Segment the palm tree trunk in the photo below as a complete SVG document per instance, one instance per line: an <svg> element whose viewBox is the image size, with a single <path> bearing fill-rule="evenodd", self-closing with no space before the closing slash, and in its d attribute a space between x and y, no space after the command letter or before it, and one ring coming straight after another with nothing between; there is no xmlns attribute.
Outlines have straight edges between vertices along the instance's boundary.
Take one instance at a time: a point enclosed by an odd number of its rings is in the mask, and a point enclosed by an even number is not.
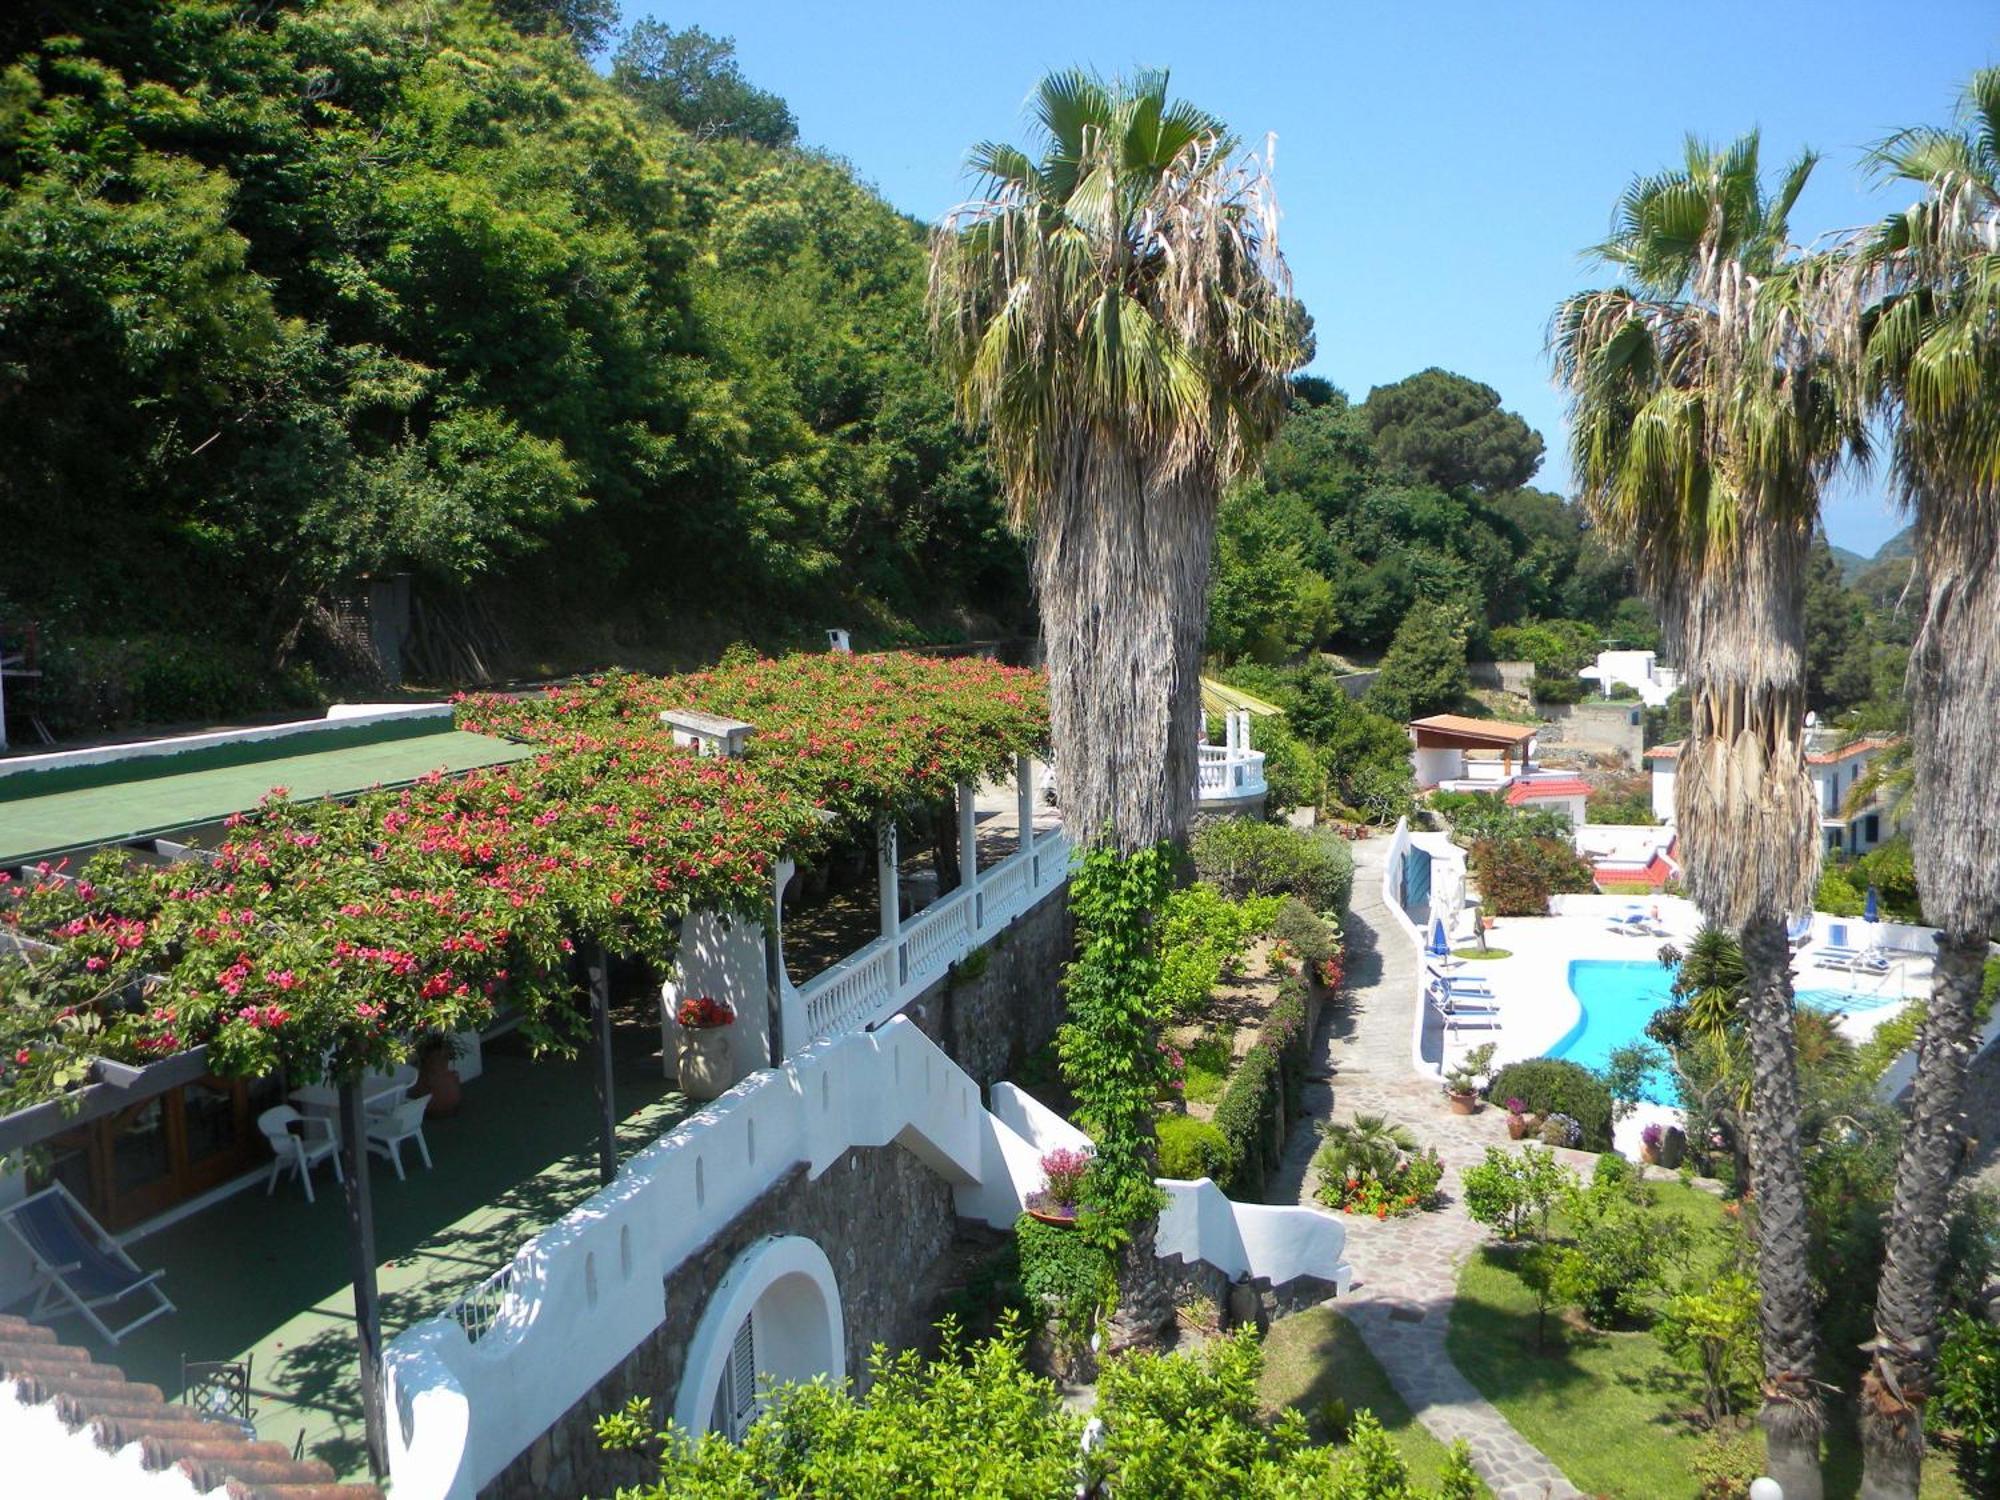
<svg viewBox="0 0 2000 1500"><path fill-rule="evenodd" d="M1819 1448L1825 1420L1814 1376L1818 1342L1813 1294L1807 1264L1807 1205L1798 1127L1800 1108L1789 950L1783 918L1773 915L1754 918L1743 926L1740 937L1748 985L1746 1025L1752 1072L1752 1108L1747 1122L1756 1202L1760 1312L1765 1378L1760 1424L1764 1428L1770 1472L1788 1500L1821 1500Z"/></svg>
<svg viewBox="0 0 2000 1500"><path fill-rule="evenodd" d="M1909 1120L1898 1156L1893 1203L1888 1218L1886 1261L1879 1281L1870 1368L1864 1377L1860 1419L1865 1463L1861 1500L1916 1500L1924 1449L1923 1414L1940 1316L1938 1280L1947 1245L1949 1196L1961 1155L1957 1128L1974 1041L1975 1015L1988 945L1983 933L1940 935L1930 1000L1920 1033Z"/></svg>
<svg viewBox="0 0 2000 1500"><path fill-rule="evenodd" d="M1144 463L1121 444L1088 437L1078 444L1065 483L1037 512L1033 564L1049 670L1057 787L1067 830L1078 843L1107 838L1123 853L1184 838L1194 805L1202 645L1216 497L1199 483L1153 484Z"/></svg>

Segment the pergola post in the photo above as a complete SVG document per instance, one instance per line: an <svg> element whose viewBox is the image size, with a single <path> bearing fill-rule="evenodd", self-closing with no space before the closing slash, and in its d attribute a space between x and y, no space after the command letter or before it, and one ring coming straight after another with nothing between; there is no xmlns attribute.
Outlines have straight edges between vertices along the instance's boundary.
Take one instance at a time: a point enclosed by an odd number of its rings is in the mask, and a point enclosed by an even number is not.
<svg viewBox="0 0 2000 1500"><path fill-rule="evenodd" d="M878 826L878 885L882 937L893 941L898 937L900 929L899 854L897 826L893 820L883 820Z"/></svg>
<svg viewBox="0 0 2000 1500"><path fill-rule="evenodd" d="M381 1341L379 1295L365 1116L359 1076L348 1076L338 1086L340 1143L354 1300L360 1386L367 1454L371 1472L378 1480L387 1473L386 1429L381 1390Z"/></svg>
<svg viewBox="0 0 2000 1500"><path fill-rule="evenodd" d="M610 1184L617 1175L618 1161L610 1006L609 957L602 943L592 941L587 950L587 967L593 1039L593 1082L599 1117L599 1173L602 1184Z"/></svg>
<svg viewBox="0 0 2000 1500"><path fill-rule="evenodd" d="M960 889L969 891L976 889L978 866L976 800L975 786L968 782L961 782L957 789L959 864Z"/></svg>
<svg viewBox="0 0 2000 1500"><path fill-rule="evenodd" d="M777 1067L782 1064L794 1045L803 1045L809 1038L788 1036L785 1021L784 989L785 975L783 948L783 913L784 893L796 869L794 862L780 857L773 879L772 916L764 931L765 977L767 988L767 1032L770 1066Z"/></svg>
<svg viewBox="0 0 2000 1500"><path fill-rule="evenodd" d="M1017 757L1016 777L1017 781L1017 812L1020 839L1019 848L1025 850L1031 848L1035 797L1033 759L1025 754Z"/></svg>

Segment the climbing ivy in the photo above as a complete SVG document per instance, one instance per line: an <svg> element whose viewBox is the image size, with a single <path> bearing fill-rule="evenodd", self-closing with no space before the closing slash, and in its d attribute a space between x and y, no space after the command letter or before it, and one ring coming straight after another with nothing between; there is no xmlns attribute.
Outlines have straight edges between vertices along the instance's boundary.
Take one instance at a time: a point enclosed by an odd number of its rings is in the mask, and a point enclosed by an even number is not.
<svg viewBox="0 0 2000 1500"><path fill-rule="evenodd" d="M1064 974L1069 1017L1056 1038L1064 1075L1077 1102L1078 1121L1096 1140L1096 1154L1080 1192L1081 1231L1108 1250L1124 1244L1136 1227L1157 1214L1164 1203L1154 1183L1154 1104L1168 1081L1168 1060L1159 1044L1161 965L1156 918L1173 884L1173 848L1164 843L1125 857L1106 845L1088 851L1072 874L1069 903L1077 925L1078 953Z"/></svg>

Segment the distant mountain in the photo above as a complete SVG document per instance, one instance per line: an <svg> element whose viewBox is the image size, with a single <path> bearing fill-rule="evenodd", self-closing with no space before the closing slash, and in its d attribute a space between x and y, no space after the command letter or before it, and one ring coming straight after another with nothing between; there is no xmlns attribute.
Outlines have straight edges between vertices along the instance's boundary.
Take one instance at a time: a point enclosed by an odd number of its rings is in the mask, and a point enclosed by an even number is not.
<svg viewBox="0 0 2000 1500"><path fill-rule="evenodd" d="M1863 572L1878 564L1910 558L1915 552L1914 527L1907 527L1883 544L1871 558L1848 549L1833 545L1831 551L1841 570L1843 582L1852 586Z"/></svg>

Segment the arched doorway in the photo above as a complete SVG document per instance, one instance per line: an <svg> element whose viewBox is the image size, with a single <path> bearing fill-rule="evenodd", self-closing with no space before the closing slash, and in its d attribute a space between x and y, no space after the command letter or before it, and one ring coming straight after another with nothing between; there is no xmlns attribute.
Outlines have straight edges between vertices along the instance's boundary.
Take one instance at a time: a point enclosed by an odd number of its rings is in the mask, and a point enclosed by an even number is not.
<svg viewBox="0 0 2000 1500"><path fill-rule="evenodd" d="M691 1432L718 1430L739 1437L758 1413L760 1397L769 1386L824 1375L836 1380L845 1378L844 1326L838 1288L828 1259L816 1243L800 1236L764 1239L739 1256L715 1292L697 1327L675 1404L675 1421Z"/></svg>

